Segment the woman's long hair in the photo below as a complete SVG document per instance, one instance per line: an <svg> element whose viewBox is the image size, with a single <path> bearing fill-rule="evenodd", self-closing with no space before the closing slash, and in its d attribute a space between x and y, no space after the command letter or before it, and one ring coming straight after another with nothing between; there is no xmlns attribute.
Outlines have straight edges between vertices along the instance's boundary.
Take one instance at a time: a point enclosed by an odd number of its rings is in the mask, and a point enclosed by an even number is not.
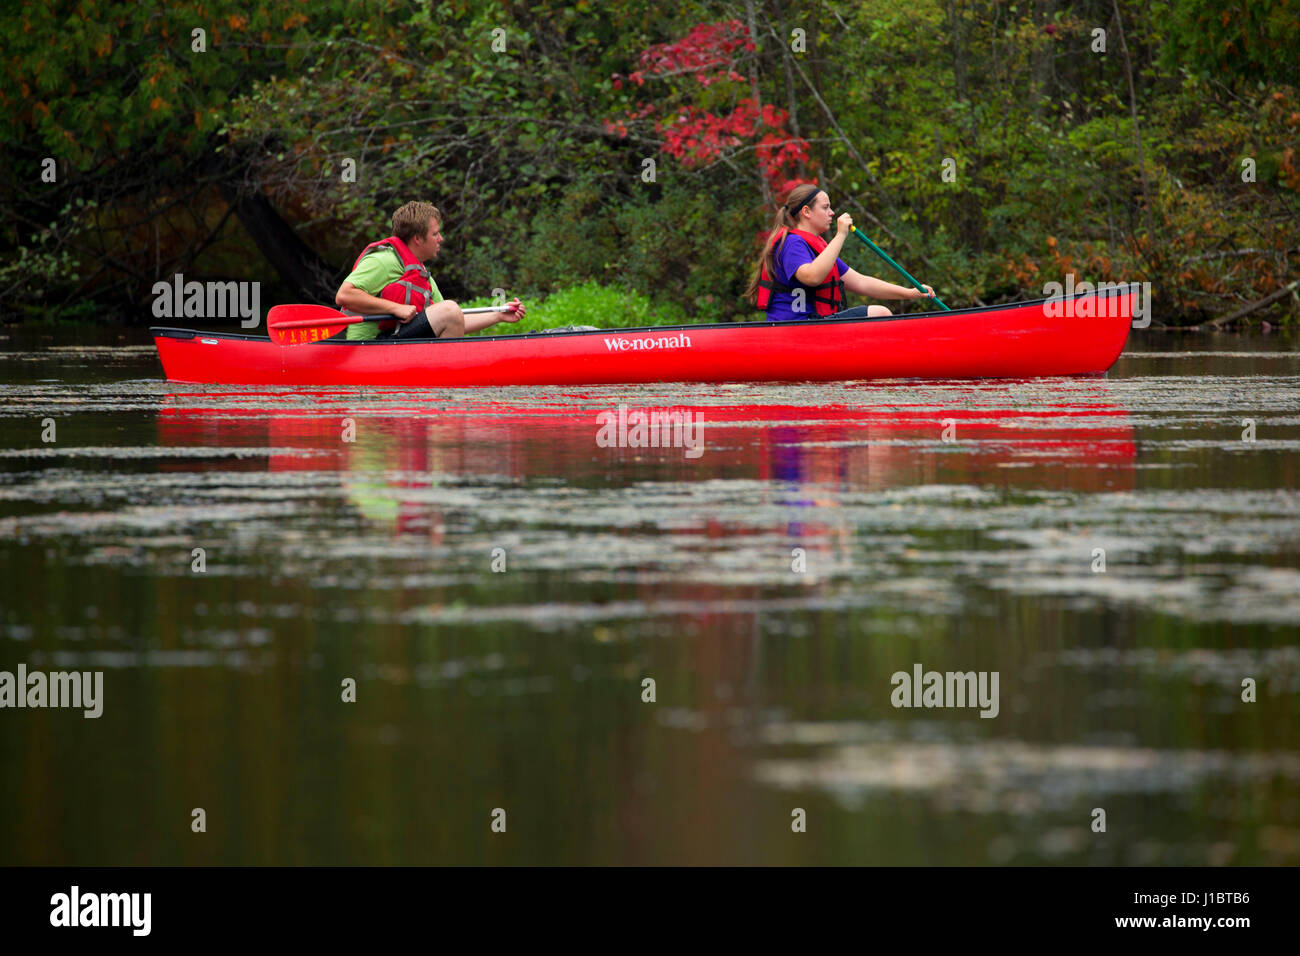
<svg viewBox="0 0 1300 956"><path fill-rule="evenodd" d="M781 228L799 228L798 212L813 198L814 194L821 191L819 187L813 184L801 184L793 189L775 215L770 233L764 242L764 248L755 265L745 296L752 304L756 304L762 270L766 266L768 276L774 280L776 275L774 265L774 245L773 238Z"/></svg>

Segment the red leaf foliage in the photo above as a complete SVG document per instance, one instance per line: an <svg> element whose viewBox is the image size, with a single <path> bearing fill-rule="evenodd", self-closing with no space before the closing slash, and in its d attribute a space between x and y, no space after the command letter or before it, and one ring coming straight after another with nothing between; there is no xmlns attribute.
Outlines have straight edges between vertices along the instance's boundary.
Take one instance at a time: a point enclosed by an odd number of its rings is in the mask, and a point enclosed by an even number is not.
<svg viewBox="0 0 1300 956"><path fill-rule="evenodd" d="M714 162L727 150L753 145L758 168L772 186L786 180L811 159L809 143L790 134L786 127L788 113L769 104L761 106L751 97L740 99L728 113L714 113L689 105L669 115L657 116L658 106L644 103L639 109L628 111L623 120L654 119L654 129L664 137L663 151L691 169ZM744 81L744 77L735 69L737 54L756 49L741 20L732 20L697 25L682 39L669 43L657 44L644 51L638 60L641 68L626 77L612 76L614 89L621 89L624 80L639 87L649 79L686 74L705 87L721 81ZM604 126L611 135L628 136L627 122L606 120Z"/></svg>
<svg viewBox="0 0 1300 956"><path fill-rule="evenodd" d="M648 75L652 77L688 73L706 87L723 79L742 79L734 70L734 52L739 51L752 52L755 48L743 23L737 19L725 21L697 25L682 39L669 43L657 44L642 52L640 59L641 68L632 77Z"/></svg>

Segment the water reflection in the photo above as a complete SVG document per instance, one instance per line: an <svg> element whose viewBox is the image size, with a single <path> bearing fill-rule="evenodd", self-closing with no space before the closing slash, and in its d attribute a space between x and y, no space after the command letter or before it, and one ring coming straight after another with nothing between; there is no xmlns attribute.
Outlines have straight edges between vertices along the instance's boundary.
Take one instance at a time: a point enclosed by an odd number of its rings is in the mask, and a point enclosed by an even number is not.
<svg viewBox="0 0 1300 956"><path fill-rule="evenodd" d="M984 484L1081 490L1132 489L1137 448L1128 412L1115 404L1081 403L1031 409L917 405L891 407L859 406L682 404L642 411L682 416L703 423L704 449L696 460L679 446L602 448L597 441L602 414L615 410L598 399L562 406L458 403L455 407L402 407L402 402L360 402L355 391L294 393L292 408L284 408L282 395L168 394L158 418L158 443L170 447L227 445L268 448L267 456L246 462L248 469L387 473L389 507L363 495L348 495L362 512L403 529L412 525L401 516L419 508L420 495L402 495L434 486L417 475L502 476L521 483L553 479L575 487L604 483L612 465L636 462L647 479L757 481L772 489L770 501L783 505L835 507L835 499L817 492L873 491L925 484ZM227 469L228 463L212 462L197 467Z"/></svg>
<svg viewBox="0 0 1300 956"><path fill-rule="evenodd" d="M57 382L14 389L0 429L0 626L10 661L106 669L104 720L57 723L29 713L0 725L0 754L21 773L0 780L2 858L33 862L869 862L1272 863L1300 857L1296 724L1287 708L1300 682L1295 578L1300 512L1294 486L1294 382L1227 375L1090 381L458 392L184 390L137 382L72 390ZM1004 690L998 719L891 708L889 675L919 662L936 669L999 669ZM600 414L620 408L703 417L704 449L601 445ZM21 431L54 400L73 408L58 448L42 448ZM187 812L200 804L223 826L219 840L190 840ZM1238 404L1253 407L1263 439L1248 456L1239 450ZM1098 800L1124 825L1109 837L1087 830ZM791 806L817 821L803 843L788 839ZM488 836L488 812L510 811L510 840ZM1260 681L1259 706L1240 703L1242 674ZM342 677L358 680L358 704L339 702ZM207 549L207 572L192 572L193 547ZM658 682L655 704L641 701L646 677ZM1095 548L1107 551L1106 574L1091 569ZM73 794L97 793L89 818Z"/></svg>

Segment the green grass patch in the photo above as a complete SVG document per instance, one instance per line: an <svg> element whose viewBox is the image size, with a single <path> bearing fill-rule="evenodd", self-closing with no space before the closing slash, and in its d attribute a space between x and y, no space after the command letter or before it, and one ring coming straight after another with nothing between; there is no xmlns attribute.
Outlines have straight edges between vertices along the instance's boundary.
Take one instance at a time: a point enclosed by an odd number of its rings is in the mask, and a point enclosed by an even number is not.
<svg viewBox="0 0 1300 956"><path fill-rule="evenodd" d="M555 292L540 301L521 298L527 310L526 319L514 324L502 322L490 329L488 334L507 334L511 332L526 332L571 325L588 325L600 328L620 328L646 326L687 324L691 321L682 307L669 303L657 303L642 294L593 282ZM491 297L481 297L459 303L464 308L493 305Z"/></svg>

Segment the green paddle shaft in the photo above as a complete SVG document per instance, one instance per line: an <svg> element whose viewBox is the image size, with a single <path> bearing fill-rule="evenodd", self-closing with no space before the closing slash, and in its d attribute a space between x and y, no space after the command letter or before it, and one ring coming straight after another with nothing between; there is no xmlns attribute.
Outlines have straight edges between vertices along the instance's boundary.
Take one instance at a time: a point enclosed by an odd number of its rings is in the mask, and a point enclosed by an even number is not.
<svg viewBox="0 0 1300 956"><path fill-rule="evenodd" d="M906 278L918 291L925 292L924 287L913 277L855 226L852 230L856 236L860 240ZM945 311L952 311L949 307L936 297L929 297Z"/></svg>

